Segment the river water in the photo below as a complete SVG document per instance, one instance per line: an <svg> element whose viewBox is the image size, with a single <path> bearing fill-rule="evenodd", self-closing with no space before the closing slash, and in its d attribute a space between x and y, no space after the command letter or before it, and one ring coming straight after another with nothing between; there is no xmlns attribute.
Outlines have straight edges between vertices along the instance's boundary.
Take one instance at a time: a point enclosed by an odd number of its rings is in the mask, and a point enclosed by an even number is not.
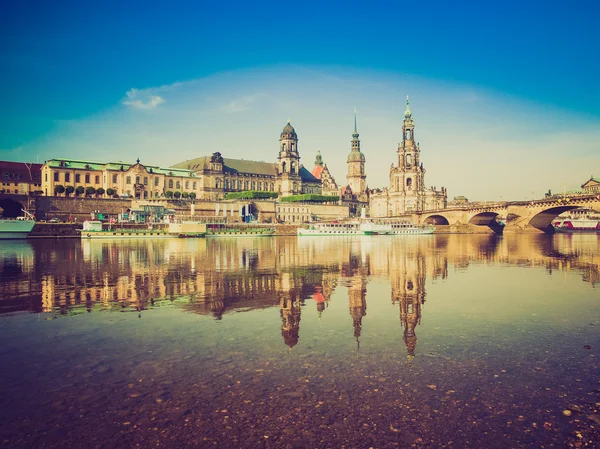
<svg viewBox="0 0 600 449"><path fill-rule="evenodd" d="M0 448L250 447L323 448L451 447L455 448L600 447L600 236L594 235L461 235L350 237L278 237L92 241L54 240L0 242Z"/></svg>

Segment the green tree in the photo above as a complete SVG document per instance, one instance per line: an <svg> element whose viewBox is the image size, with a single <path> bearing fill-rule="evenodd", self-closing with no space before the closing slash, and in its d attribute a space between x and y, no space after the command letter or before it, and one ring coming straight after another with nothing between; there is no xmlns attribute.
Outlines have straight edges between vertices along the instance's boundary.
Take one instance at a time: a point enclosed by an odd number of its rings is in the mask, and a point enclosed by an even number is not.
<svg viewBox="0 0 600 449"><path fill-rule="evenodd" d="M110 188L109 187L106 191L106 193L109 197L113 197L115 194L116 193L114 189Z"/></svg>
<svg viewBox="0 0 600 449"><path fill-rule="evenodd" d="M99 187L96 191L97 194L101 196L103 196L105 192L105 189L101 187Z"/></svg>
<svg viewBox="0 0 600 449"><path fill-rule="evenodd" d="M74 186L70 185L66 187L66 195L69 196L75 191L75 190Z"/></svg>
<svg viewBox="0 0 600 449"><path fill-rule="evenodd" d="M187 199L189 197L189 193L187 192L183 192L182 194L182 198Z"/></svg>
<svg viewBox="0 0 600 449"><path fill-rule="evenodd" d="M173 192L171 191L166 191L164 194L165 197L168 198L172 198L173 196Z"/></svg>
<svg viewBox="0 0 600 449"><path fill-rule="evenodd" d="M177 191L175 193L174 191L174 196L177 200L178 199L181 197L181 192Z"/></svg>
<svg viewBox="0 0 600 449"><path fill-rule="evenodd" d="M193 201L196 197L196 193L195 192L191 192L189 195L189 196Z"/></svg>
<svg viewBox="0 0 600 449"><path fill-rule="evenodd" d="M79 196L83 194L84 194L85 190L83 186L78 186L75 190L76 194Z"/></svg>
<svg viewBox="0 0 600 449"><path fill-rule="evenodd" d="M96 189L93 187L91 186L89 186L85 188L85 194L88 196L94 195L96 193Z"/></svg>
<svg viewBox="0 0 600 449"><path fill-rule="evenodd" d="M65 187L63 185L57 184L59 185L55 185L54 189L54 193L57 194L63 194L65 191Z"/></svg>

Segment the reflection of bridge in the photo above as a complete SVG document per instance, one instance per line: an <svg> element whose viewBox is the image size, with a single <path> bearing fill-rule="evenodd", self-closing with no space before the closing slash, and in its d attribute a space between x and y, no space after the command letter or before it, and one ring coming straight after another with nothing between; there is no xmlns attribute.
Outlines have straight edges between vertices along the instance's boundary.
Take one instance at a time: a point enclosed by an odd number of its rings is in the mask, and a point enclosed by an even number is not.
<svg viewBox="0 0 600 449"><path fill-rule="evenodd" d="M505 231L518 231L553 232L551 223L561 213L582 207L600 211L600 196L594 195L578 195L574 197L544 199L527 202L501 202L483 206L469 206L462 208L448 209L422 212L416 215L418 223L434 223L440 225L467 225L488 226L494 229L496 225L496 218L501 217L506 219Z"/></svg>

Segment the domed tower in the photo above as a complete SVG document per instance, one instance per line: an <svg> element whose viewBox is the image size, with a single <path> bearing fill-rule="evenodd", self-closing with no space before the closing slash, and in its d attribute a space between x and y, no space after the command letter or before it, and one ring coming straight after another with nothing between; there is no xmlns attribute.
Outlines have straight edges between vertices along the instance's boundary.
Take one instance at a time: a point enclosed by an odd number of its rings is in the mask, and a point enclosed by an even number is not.
<svg viewBox="0 0 600 449"><path fill-rule="evenodd" d="M414 123L407 96L406 106L402 128L403 134L403 140L398 146L398 168L390 173L391 177L390 182L390 190L393 192L400 192L406 197L404 210L409 211L419 211L424 210L424 178L425 170L420 161L420 149L419 144L415 142L414 129Z"/></svg>
<svg viewBox="0 0 600 449"><path fill-rule="evenodd" d="M354 131L351 142L352 148L347 160L348 169L347 176L347 181L354 195L360 195L366 191L365 159L364 155L360 150L360 144L359 135L357 131L356 118L356 108L354 114Z"/></svg>
<svg viewBox="0 0 600 449"><path fill-rule="evenodd" d="M288 119L288 121L280 136L280 147L278 159L278 167L281 178L281 192L283 196L301 193L301 179L299 175L300 166L299 162L300 158L298 150L298 138L294 128L293 128Z"/></svg>

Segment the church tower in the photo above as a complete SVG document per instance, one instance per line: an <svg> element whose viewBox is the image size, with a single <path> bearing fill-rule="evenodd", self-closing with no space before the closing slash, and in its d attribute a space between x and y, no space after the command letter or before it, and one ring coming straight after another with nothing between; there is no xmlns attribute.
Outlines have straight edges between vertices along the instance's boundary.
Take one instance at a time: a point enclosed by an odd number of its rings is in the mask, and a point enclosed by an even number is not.
<svg viewBox="0 0 600 449"><path fill-rule="evenodd" d="M347 177L347 181L353 194L358 196L366 191L365 159L364 155L360 150L360 144L359 135L357 131L356 118L356 109L354 112L354 131L351 142L352 148L347 160L348 170Z"/></svg>
<svg viewBox="0 0 600 449"><path fill-rule="evenodd" d="M404 210L408 212L424 210L424 180L425 170L420 160L420 149L419 144L415 142L414 127L414 123L407 96L406 106L402 128L403 134L403 140L398 146L398 168L390 172L390 192L400 192L404 198Z"/></svg>
<svg viewBox="0 0 600 449"><path fill-rule="evenodd" d="M280 193L284 196L296 194L301 192L301 179L299 174L300 166L299 162L300 158L298 150L298 137L289 120L280 135L280 147L278 159L278 168L281 175L281 180Z"/></svg>

